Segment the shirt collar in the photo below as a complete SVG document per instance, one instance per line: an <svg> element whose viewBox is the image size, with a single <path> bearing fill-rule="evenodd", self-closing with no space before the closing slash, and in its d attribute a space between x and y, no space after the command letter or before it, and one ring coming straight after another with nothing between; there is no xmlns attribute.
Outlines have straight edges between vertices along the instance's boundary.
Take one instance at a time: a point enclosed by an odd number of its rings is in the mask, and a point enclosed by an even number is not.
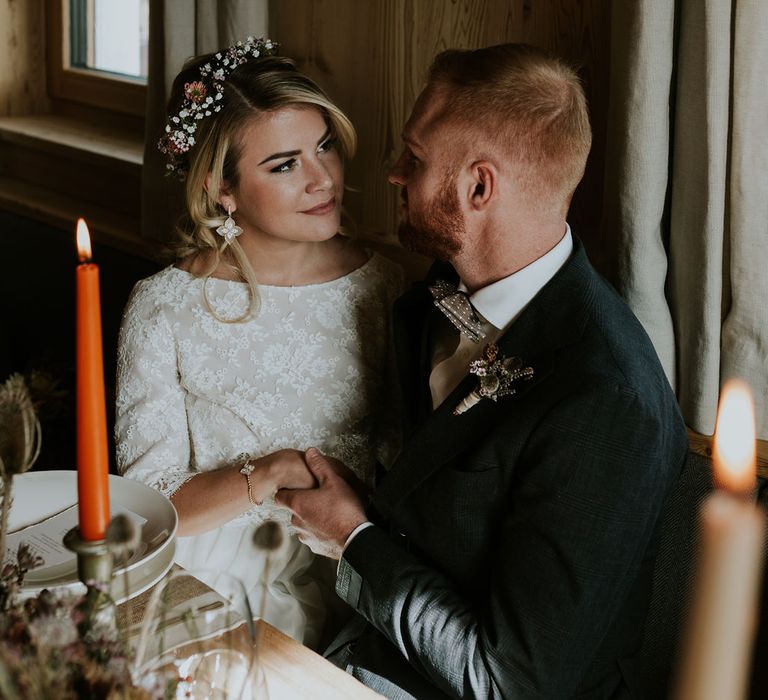
<svg viewBox="0 0 768 700"><path fill-rule="evenodd" d="M475 291L470 296L470 300L477 311L497 329L502 330L512 323L536 295L569 259L573 249L573 242L570 228L567 222L564 236L551 250L525 267L506 277ZM461 282L459 289L466 291L466 286Z"/></svg>

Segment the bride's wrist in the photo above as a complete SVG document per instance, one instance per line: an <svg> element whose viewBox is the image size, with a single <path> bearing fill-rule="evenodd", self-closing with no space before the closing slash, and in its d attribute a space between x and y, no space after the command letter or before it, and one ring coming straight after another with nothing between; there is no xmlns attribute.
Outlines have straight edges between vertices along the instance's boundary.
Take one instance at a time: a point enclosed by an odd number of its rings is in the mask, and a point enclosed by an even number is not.
<svg viewBox="0 0 768 700"><path fill-rule="evenodd" d="M252 505L261 505L266 497L272 496L276 492L278 487L276 481L274 462L270 455L255 459L252 458L245 461L239 472L245 475L248 498Z"/></svg>
<svg viewBox="0 0 768 700"><path fill-rule="evenodd" d="M279 461L276 457L276 452L265 456L258 460L261 471L261 479L262 487L265 497L273 496L281 486L279 481L280 477Z"/></svg>

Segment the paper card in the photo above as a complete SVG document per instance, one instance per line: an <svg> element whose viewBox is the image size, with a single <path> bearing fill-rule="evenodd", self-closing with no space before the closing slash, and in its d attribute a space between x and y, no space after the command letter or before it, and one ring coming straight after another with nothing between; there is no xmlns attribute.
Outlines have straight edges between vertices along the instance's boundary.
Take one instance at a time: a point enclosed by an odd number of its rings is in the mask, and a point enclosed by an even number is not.
<svg viewBox="0 0 768 700"><path fill-rule="evenodd" d="M5 561L14 559L19 545L23 542L29 545L32 551L43 558L45 567L50 567L75 559L75 554L63 545L63 538L67 532L78 524L78 510L76 504L40 522L34 524L8 535L6 541ZM141 528L147 519L123 507L112 504L111 515L124 514L130 518L137 527Z"/></svg>

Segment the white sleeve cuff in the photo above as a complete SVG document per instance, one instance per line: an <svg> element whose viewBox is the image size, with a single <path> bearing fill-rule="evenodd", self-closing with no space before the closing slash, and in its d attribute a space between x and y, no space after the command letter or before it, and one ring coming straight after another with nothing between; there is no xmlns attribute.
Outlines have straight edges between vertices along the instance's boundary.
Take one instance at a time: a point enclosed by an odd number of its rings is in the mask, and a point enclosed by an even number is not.
<svg viewBox="0 0 768 700"><path fill-rule="evenodd" d="M365 529L374 525L371 521L367 521L362 523L355 528L353 530L347 538L339 558L339 563L340 563L345 551L352 541L359 533ZM337 577L339 568L337 564Z"/></svg>

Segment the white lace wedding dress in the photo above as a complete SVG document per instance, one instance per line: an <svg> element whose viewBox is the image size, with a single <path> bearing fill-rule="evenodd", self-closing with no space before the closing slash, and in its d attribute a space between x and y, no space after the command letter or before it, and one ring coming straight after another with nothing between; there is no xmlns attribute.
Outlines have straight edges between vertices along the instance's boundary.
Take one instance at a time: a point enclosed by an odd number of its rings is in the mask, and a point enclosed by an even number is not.
<svg viewBox="0 0 768 700"><path fill-rule="evenodd" d="M142 481L169 496L198 472L215 470L247 456L258 457L282 448L306 449L313 445L348 464L360 478L371 482L377 457L386 462L395 442L383 423L390 412L389 329L392 303L402 288L402 273L394 264L376 253L363 266L338 280L298 287L260 286L261 310L245 323L225 323L217 320L204 306L201 279L172 266L136 284L124 313L118 349L116 436L118 470L125 476ZM328 605L333 603L334 562L316 556L292 534L278 561L270 563L265 619L291 636L310 645L317 644ZM272 502L251 509L222 527L198 536L178 538L176 561L186 569L205 568L227 571L243 580L256 613L260 609L263 558L251 547L252 528L269 518L289 525L289 513ZM210 279L206 290L212 307L224 318L236 318L247 307L247 288L244 283Z"/></svg>

